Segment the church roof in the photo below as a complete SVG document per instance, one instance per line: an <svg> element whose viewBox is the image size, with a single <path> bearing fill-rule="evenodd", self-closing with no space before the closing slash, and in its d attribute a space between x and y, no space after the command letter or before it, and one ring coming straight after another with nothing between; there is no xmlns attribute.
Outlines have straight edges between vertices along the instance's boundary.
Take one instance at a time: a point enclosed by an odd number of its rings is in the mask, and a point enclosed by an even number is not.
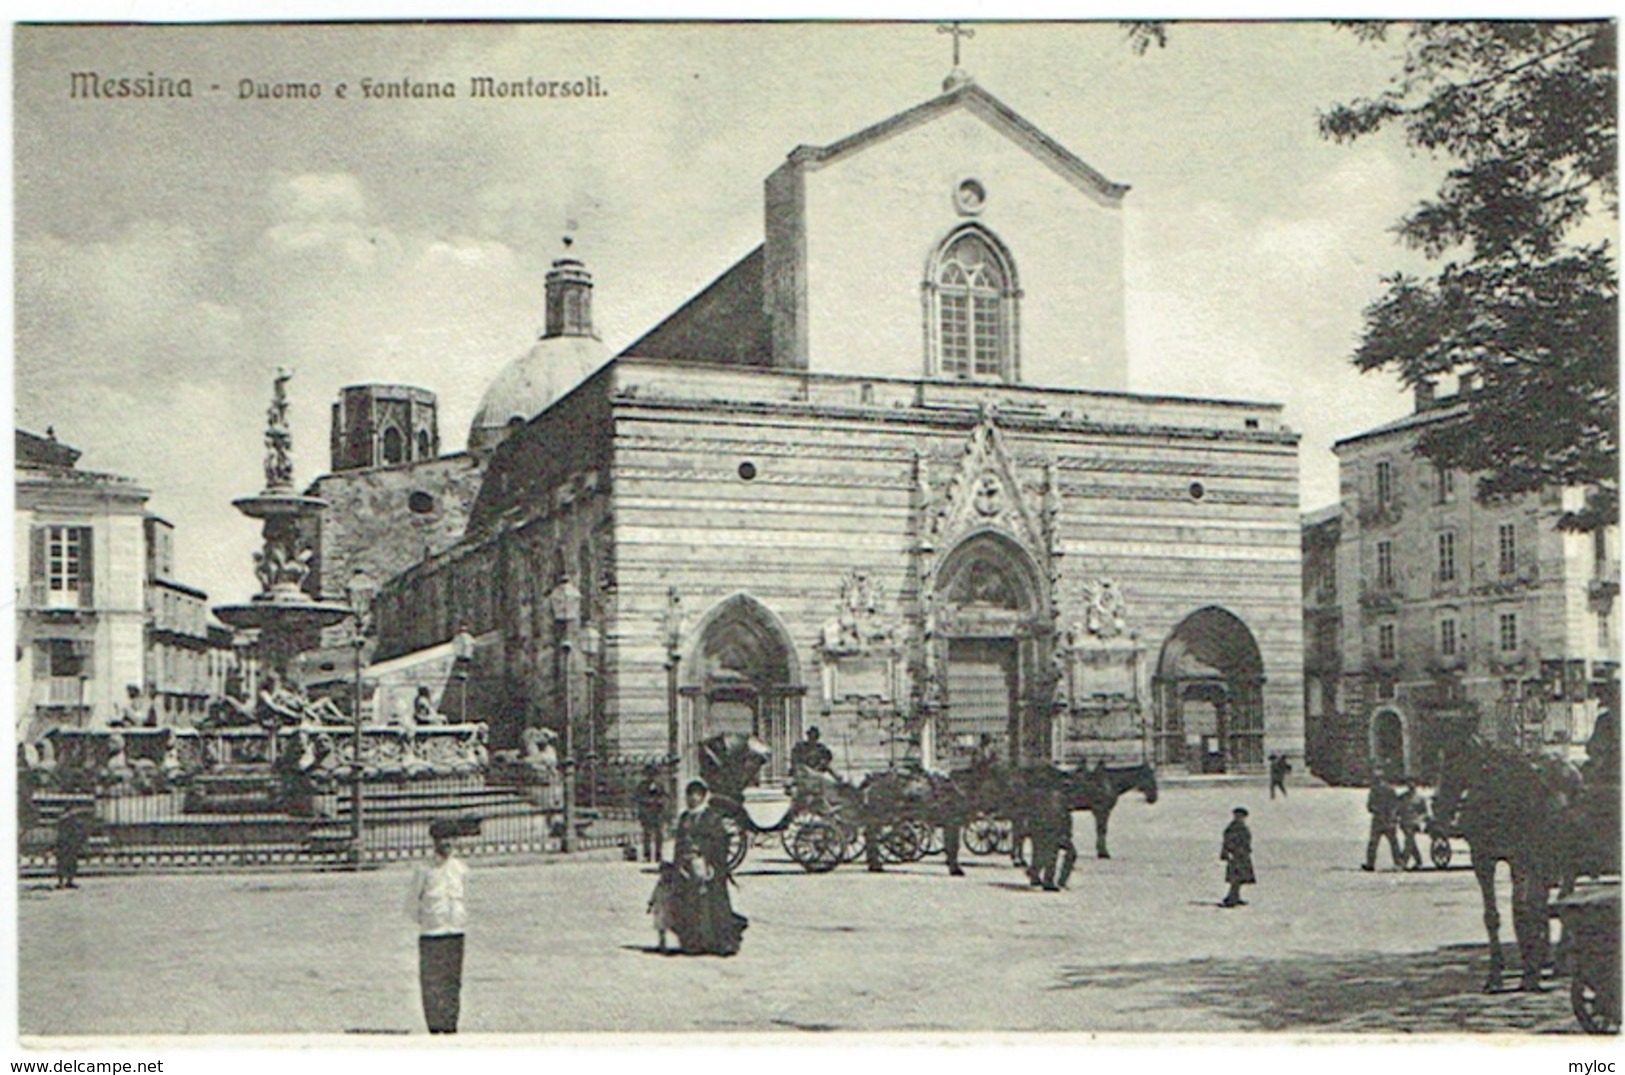
<svg viewBox="0 0 1625 1075"><path fill-rule="evenodd" d="M471 450L478 450L505 436L512 424L526 423L589 377L605 361L605 348L599 340L590 336L556 336L538 340L530 349L505 367L489 385L470 427L469 444Z"/></svg>
<svg viewBox="0 0 1625 1075"><path fill-rule="evenodd" d="M854 153L883 138L925 123L956 108L966 108L1062 174L1075 184L1112 200L1118 200L1130 189L1129 185L1111 181L990 93L973 82L966 82L938 96L826 146L801 146L790 154L791 162L829 163Z"/></svg>
<svg viewBox="0 0 1625 1075"><path fill-rule="evenodd" d="M622 352L623 355L762 367L772 366L771 327L764 305L764 248L759 245L712 283Z"/></svg>

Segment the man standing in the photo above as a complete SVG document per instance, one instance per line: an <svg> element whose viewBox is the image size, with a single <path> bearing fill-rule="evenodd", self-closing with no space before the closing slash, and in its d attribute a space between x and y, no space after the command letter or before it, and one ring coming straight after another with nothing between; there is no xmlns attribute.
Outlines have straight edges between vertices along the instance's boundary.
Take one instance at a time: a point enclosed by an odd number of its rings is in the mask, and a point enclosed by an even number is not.
<svg viewBox="0 0 1625 1075"><path fill-rule="evenodd" d="M1256 883L1256 879L1251 857L1251 836L1246 821L1249 811L1244 807L1236 807L1233 811L1233 819L1224 831L1220 859L1226 863L1226 880L1230 888L1219 906L1229 908L1246 905L1240 894L1241 885Z"/></svg>
<svg viewBox="0 0 1625 1075"><path fill-rule="evenodd" d="M641 830L642 857L644 861L661 861L663 854L663 829L667 806L666 782L660 775L656 766L652 763L645 766L643 777L635 792L635 806Z"/></svg>
<svg viewBox="0 0 1625 1075"><path fill-rule="evenodd" d="M56 888L77 889L76 879L80 858L89 840L92 823L91 818L84 807L75 805L70 807L57 819L54 850L57 876Z"/></svg>
<svg viewBox="0 0 1625 1075"><path fill-rule="evenodd" d="M1274 800L1278 788L1283 798L1287 797L1286 778L1292 769L1285 753L1270 756L1270 781L1269 788L1270 798Z"/></svg>
<svg viewBox="0 0 1625 1075"><path fill-rule="evenodd" d="M417 866L408 898L408 909L419 928L420 987L426 1023L430 1034L456 1034L458 1027L464 951L464 933L467 919L465 891L467 867L456 855L456 840L462 826L452 819L436 819L429 828L435 854L432 863Z"/></svg>
<svg viewBox="0 0 1625 1075"><path fill-rule="evenodd" d="M1403 835L1402 861L1406 869L1414 870L1422 868L1423 860L1417 841L1417 834L1426 828L1430 812L1430 807L1426 797L1422 794L1414 777L1406 777L1404 790L1398 794L1396 812L1399 829Z"/></svg>
<svg viewBox="0 0 1625 1075"><path fill-rule="evenodd" d="M1385 836L1389 844L1392 859L1396 867L1402 864L1403 856L1396 832L1397 815L1399 803L1397 794L1379 768L1373 771L1372 785L1368 793L1366 806L1370 816L1370 828L1366 857L1361 869L1367 872L1374 871L1379 844Z"/></svg>

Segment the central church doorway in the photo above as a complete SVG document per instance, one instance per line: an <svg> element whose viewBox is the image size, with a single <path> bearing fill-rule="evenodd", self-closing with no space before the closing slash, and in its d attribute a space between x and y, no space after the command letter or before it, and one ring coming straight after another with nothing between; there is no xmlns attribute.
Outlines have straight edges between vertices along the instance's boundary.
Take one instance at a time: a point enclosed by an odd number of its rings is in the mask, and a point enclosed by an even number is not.
<svg viewBox="0 0 1625 1075"><path fill-rule="evenodd" d="M757 736L772 753L759 775L759 783L777 782L787 776L789 751L801 734L801 702L805 691L792 645L781 623L764 605L748 595L737 594L720 603L701 620L694 655L684 662L688 672L684 689L688 719L686 751L691 756L699 744L715 735L732 733Z"/></svg>
<svg viewBox="0 0 1625 1075"><path fill-rule="evenodd" d="M1036 626L1043 621L1043 596L1031 558L1014 542L1000 534L985 531L968 538L946 557L937 579L939 654L944 663L945 712L937 727L933 763L952 770L969 764L982 737L989 737L1001 759L1019 761L1048 755L1048 726L1030 714L1033 688L1031 670L1037 667L1041 642Z"/></svg>

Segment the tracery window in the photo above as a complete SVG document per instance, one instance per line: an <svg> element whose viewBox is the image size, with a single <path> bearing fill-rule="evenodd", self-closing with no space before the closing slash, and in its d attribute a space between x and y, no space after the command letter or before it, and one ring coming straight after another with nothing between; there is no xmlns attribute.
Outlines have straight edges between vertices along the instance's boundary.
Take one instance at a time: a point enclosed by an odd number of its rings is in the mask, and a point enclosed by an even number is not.
<svg viewBox="0 0 1625 1075"><path fill-rule="evenodd" d="M1017 355L1018 297L1013 264L996 239L978 226L968 226L953 233L936 253L927 283L931 374L949 379L1018 381Z"/></svg>

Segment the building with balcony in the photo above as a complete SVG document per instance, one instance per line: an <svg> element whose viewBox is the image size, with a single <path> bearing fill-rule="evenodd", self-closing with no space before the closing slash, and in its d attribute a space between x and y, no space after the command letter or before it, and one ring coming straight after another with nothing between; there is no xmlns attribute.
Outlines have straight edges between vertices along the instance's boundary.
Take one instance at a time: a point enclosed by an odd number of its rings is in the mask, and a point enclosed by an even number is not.
<svg viewBox="0 0 1625 1075"><path fill-rule="evenodd" d="M206 622L206 594L175 579L173 526L145 510L150 492L128 477L79 469L80 452L54 438L18 430L16 436L15 576L18 580L16 729L21 742L34 742L54 727L97 727L124 720L146 723L192 723L214 695L211 668L222 682L231 651L229 634Z"/></svg>
<svg viewBox="0 0 1625 1075"><path fill-rule="evenodd" d="M1497 740L1555 749L1588 741L1604 685L1617 680L1618 527L1587 533L1561 532L1556 524L1563 512L1582 506L1584 489L1555 489L1490 503L1474 498L1475 476L1440 468L1414 451L1420 433L1438 423L1461 420L1471 403L1470 392L1438 397L1424 387L1410 416L1339 441L1334 447L1340 462L1341 504L1303 519L1306 736L1311 768L1329 780L1362 782L1375 763L1391 774L1435 775L1442 746L1462 722Z"/></svg>

